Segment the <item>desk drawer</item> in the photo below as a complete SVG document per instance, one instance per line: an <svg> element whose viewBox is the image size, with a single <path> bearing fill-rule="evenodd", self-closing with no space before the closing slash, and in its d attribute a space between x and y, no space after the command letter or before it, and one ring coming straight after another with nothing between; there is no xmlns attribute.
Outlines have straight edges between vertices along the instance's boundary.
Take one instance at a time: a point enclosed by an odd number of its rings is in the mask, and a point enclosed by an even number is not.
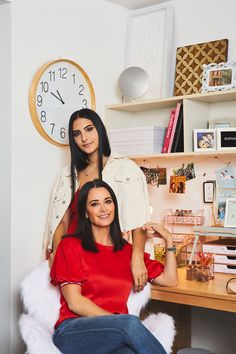
<svg viewBox="0 0 236 354"><path fill-rule="evenodd" d="M236 256L228 255L214 255L214 260L215 264L221 263L219 264L235 265L236 267Z"/></svg>
<svg viewBox="0 0 236 354"><path fill-rule="evenodd" d="M236 257L236 245L229 245L225 243L226 244L214 244L206 243L204 244L203 245L203 252L206 253L210 253L226 255L235 255Z"/></svg>
<svg viewBox="0 0 236 354"><path fill-rule="evenodd" d="M236 264L235 266L231 265L221 264L214 264L214 271L216 272L223 273L236 274Z"/></svg>

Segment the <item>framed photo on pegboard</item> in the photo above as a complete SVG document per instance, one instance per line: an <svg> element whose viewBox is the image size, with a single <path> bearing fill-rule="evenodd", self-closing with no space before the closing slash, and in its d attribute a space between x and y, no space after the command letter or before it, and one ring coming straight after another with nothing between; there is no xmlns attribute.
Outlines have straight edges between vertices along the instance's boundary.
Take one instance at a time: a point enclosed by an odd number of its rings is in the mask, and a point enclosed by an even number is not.
<svg viewBox="0 0 236 354"><path fill-rule="evenodd" d="M174 92L174 96L186 95L200 92L202 85L203 64L216 63L226 62L228 54L228 38L219 40L203 43L186 46L177 48L176 57L176 68L175 77Z"/></svg>

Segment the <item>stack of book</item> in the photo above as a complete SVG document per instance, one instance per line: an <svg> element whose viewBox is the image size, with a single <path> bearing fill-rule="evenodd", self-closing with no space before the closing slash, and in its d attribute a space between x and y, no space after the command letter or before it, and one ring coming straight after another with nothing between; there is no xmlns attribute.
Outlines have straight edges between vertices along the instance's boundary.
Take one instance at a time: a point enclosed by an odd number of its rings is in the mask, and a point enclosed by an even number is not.
<svg viewBox="0 0 236 354"><path fill-rule="evenodd" d="M184 152L183 128L183 107L182 103L177 103L176 108L172 109L170 115L170 117L168 125L166 132L162 149L162 153Z"/></svg>
<svg viewBox="0 0 236 354"><path fill-rule="evenodd" d="M161 153L162 148L165 136L166 128L162 127L152 126L142 126L144 127L139 127L120 129L113 129L109 131L109 137L112 149L121 154L127 155L131 155Z"/></svg>

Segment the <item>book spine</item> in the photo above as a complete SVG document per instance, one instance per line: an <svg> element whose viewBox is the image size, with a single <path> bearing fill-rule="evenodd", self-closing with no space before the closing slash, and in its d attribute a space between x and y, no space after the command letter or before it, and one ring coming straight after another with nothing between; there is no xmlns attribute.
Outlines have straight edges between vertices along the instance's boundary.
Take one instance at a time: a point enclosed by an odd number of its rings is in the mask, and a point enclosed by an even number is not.
<svg viewBox="0 0 236 354"><path fill-rule="evenodd" d="M172 109L170 115L170 117L166 133L164 140L162 151L162 153L167 153L168 149L169 141L170 141L170 137L174 121L175 115L175 109Z"/></svg>
<svg viewBox="0 0 236 354"><path fill-rule="evenodd" d="M175 132L171 149L171 152L183 152L184 150L183 133L183 105L181 105L179 115Z"/></svg>
<svg viewBox="0 0 236 354"><path fill-rule="evenodd" d="M177 103L174 116L173 124L170 136L167 152L169 153L171 152L171 148L172 146L175 133L176 129L177 123L179 116L181 105L181 103Z"/></svg>

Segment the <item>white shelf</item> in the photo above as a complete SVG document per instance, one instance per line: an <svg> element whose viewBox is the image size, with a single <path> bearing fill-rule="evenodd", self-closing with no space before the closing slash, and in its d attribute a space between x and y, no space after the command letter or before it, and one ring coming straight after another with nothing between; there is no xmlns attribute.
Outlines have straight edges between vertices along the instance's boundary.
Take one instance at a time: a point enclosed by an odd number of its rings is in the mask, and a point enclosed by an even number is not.
<svg viewBox="0 0 236 354"><path fill-rule="evenodd" d="M178 96L174 96L166 98L156 99L141 101L134 101L125 103L106 105L106 109L120 110L138 112L136 111L141 111L150 110L158 108L171 107L175 104L182 101L186 100L190 100L209 103L213 103L226 102L236 100L236 89L228 90L216 92L202 93L193 94L189 95Z"/></svg>
<svg viewBox="0 0 236 354"><path fill-rule="evenodd" d="M149 159L147 160L154 159L173 159L187 157L192 157L190 158L199 157L203 157L201 156L217 158L221 155L235 155L236 153L236 148L235 150L221 151L198 152L191 152L173 153L159 154L141 155L137 155L127 156L131 159L136 160L142 160Z"/></svg>
<svg viewBox="0 0 236 354"><path fill-rule="evenodd" d="M226 151L209 151L193 152L193 129L207 129L209 119L215 120L230 117L236 117L236 89L225 91L169 97L160 99L154 99L146 101L136 101L120 104L109 105L105 107L105 124L108 130L125 128L140 127L150 125L165 127L168 125L171 109L175 108L177 103L183 103L183 121L184 143L184 153L178 153L141 155L129 156L136 160L148 158L149 159L163 159L189 157L207 156L216 158L221 155L231 155L236 153L236 149Z"/></svg>
<svg viewBox="0 0 236 354"><path fill-rule="evenodd" d="M164 220L165 223L170 224L178 224L195 225L203 225L205 218L202 216L198 216L194 215L190 216L185 216L169 215L165 215Z"/></svg>
<svg viewBox="0 0 236 354"><path fill-rule="evenodd" d="M212 236L229 237L236 237L236 228L220 227L201 226L199 227L193 227L193 233L197 236Z"/></svg>
<svg viewBox="0 0 236 354"><path fill-rule="evenodd" d="M183 102L183 96L177 96L173 97L162 99L155 100L155 99L143 101L136 101L120 104L115 104L106 106L106 109L122 111L133 112L140 112L158 109L167 108L171 108L179 102Z"/></svg>

